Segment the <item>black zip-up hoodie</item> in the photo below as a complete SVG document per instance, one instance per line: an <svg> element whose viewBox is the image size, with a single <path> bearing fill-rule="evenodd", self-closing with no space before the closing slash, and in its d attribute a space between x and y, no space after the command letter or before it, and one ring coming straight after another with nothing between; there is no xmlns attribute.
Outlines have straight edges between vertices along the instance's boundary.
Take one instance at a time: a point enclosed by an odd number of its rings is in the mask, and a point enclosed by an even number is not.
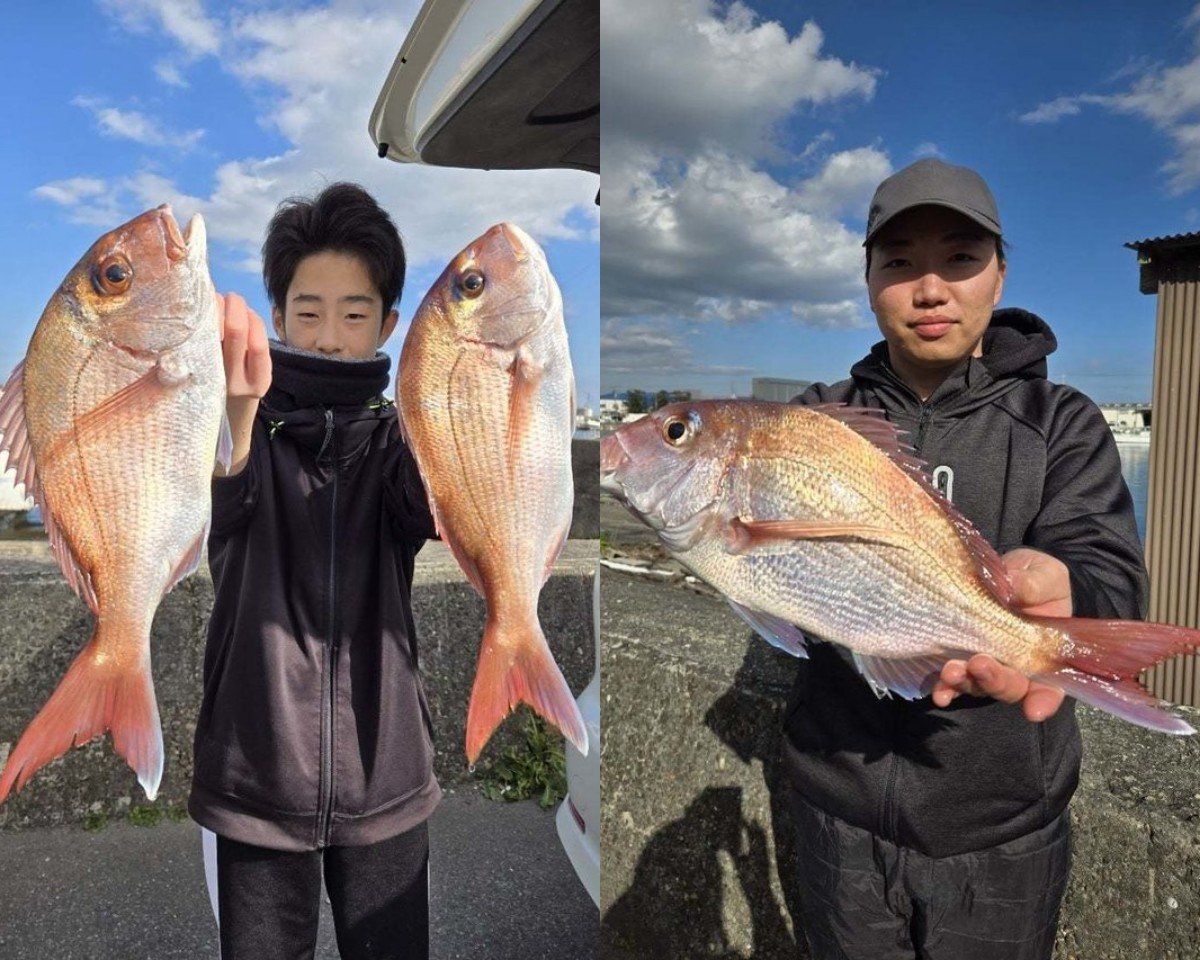
<svg viewBox="0 0 1200 960"><path fill-rule="evenodd" d="M327 358L272 343L273 381L256 417L248 463L239 475L214 479L209 555L215 595L205 654L203 698L195 735L195 768L189 811L197 822L221 835L258 846L294 851L374 843L405 831L429 817L442 794L433 773L430 717L418 673L418 652L409 596L416 552L435 531L415 462L398 435L394 406L380 395L388 384L389 357L354 362Z"/></svg>
<svg viewBox="0 0 1200 960"><path fill-rule="evenodd" d="M1149 589L1131 502L1112 435L1096 405L1074 389L1046 381L1046 358L1058 344L1043 320L1023 310L996 310L984 339L983 357L966 359L924 403L892 372L882 341L851 370L851 379L829 386L817 383L796 400L802 403L840 402L882 409L903 430L941 489L1001 554L1024 545L1062 559L1070 571L1074 616L1142 619ZM930 699L878 698L832 644L810 644L811 660L801 661L785 719L784 762L794 786L812 803L840 819L929 856L941 857L995 846L1044 826L1065 809L1078 783L1081 743L1071 698L1043 724L1026 721L1019 706L963 695L947 709L936 708Z"/></svg>

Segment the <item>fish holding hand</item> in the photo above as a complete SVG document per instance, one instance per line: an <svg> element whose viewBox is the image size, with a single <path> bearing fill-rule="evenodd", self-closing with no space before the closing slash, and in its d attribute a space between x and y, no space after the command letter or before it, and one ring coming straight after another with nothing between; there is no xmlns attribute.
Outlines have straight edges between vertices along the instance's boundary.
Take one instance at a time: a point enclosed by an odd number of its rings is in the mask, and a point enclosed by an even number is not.
<svg viewBox="0 0 1200 960"><path fill-rule="evenodd" d="M0 778L0 803L49 761L107 731L151 800L156 795L163 771L163 740L150 667L150 627L160 599L199 565L210 520L210 486L215 456L227 463L231 446L224 418L225 387L221 346L221 311L208 268L205 227L198 214L182 233L165 204L101 236L68 274L41 315L25 357L0 391L0 470L15 471L15 482L39 504L51 549L68 583L96 617L91 638L9 755Z"/></svg>
<svg viewBox="0 0 1200 960"><path fill-rule="evenodd" d="M934 487L883 412L832 404L812 406L734 400L673 404L620 429L601 442L601 485L655 532L673 556L718 590L759 635L795 656L805 656L806 633L843 646L875 692L912 699L933 694L940 705L954 694L941 672L946 663L986 654L1040 685L1051 687L1133 723L1178 735L1195 731L1140 685L1136 676L1157 662L1200 647L1200 630L1143 622L1035 615L1021 611L1003 558Z"/></svg>

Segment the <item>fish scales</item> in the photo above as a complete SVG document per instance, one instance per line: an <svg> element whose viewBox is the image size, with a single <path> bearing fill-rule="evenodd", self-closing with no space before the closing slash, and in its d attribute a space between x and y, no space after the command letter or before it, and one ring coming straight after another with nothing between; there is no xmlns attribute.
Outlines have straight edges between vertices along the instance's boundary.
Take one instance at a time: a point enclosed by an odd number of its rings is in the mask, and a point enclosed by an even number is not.
<svg viewBox="0 0 1200 960"><path fill-rule="evenodd" d="M728 505L744 519L840 519L909 533L922 562L896 547L866 543L798 542L763 548L738 557L715 545L700 546L694 562L701 574L730 583L732 594L766 599L765 611L795 622L813 622L819 635L845 640L861 653L899 656L961 648L965 642L988 642L1009 660L1021 659L1035 629L997 606L973 574L974 561L953 528L941 522L940 509L886 455L847 427L824 416L793 405L778 422L750 426L744 466L731 480ZM796 581L828 585L841 596L855 594L861 602L852 608L819 590L798 595L784 585ZM761 572L763 552L781 557L783 561ZM950 566L963 575L949 577L943 572ZM941 603L929 604L930 594Z"/></svg>

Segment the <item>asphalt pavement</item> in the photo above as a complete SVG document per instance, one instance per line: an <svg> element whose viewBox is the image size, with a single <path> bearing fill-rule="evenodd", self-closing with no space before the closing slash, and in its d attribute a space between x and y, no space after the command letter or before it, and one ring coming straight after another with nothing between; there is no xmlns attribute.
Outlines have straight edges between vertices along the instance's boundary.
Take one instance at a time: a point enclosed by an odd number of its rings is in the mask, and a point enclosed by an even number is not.
<svg viewBox="0 0 1200 960"><path fill-rule="evenodd" d="M141 828L119 820L94 833L77 826L36 828L0 834L0 959L16 960L218 960L217 931L206 894L199 827L189 820ZM485 800L472 785L450 789L431 821L431 957L435 960L580 960L598 955L598 912L574 873L557 837L553 811L541 811L533 800L510 804ZM323 904L316 960L338 960L328 904Z"/></svg>

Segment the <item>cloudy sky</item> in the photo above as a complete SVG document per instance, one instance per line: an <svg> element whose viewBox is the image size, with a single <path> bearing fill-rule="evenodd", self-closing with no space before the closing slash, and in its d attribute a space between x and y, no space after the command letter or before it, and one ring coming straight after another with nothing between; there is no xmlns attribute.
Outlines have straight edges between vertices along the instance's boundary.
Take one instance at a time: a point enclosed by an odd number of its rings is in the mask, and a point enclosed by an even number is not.
<svg viewBox="0 0 1200 960"><path fill-rule="evenodd" d="M576 171L487 172L424 168L378 160L367 130L369 114L420 3L415 0L331 0L325 3L192 0L75 0L54 4L21 0L6 6L0 53L5 69L0 146L0 251L10 280L0 315L0 381L21 358L39 316L61 279L98 235L149 207L170 201L181 220L199 210L208 224L212 270L218 289L239 291L262 313L267 307L257 260L265 225L279 200L343 178L361 182L378 197L400 228L409 252L409 277L400 309L403 324L387 348L396 357L408 322L426 289L453 255L494 222L513 220L543 242L562 289L581 402L598 398L598 178Z"/></svg>
<svg viewBox="0 0 1200 960"><path fill-rule="evenodd" d="M989 9L937 0L913 4L683 0L602 0L602 252L601 345L603 388L694 388L711 395L748 392L751 375L838 380L879 336L865 301L861 236L869 196L882 177L925 155L980 169L998 198L1010 254L1004 305L1030 309L1048 320L1061 341L1050 372L1103 402L1149 399L1155 298L1139 295L1136 260L1125 241L1200 229L1200 6L1190 3L1002 4Z"/></svg>

